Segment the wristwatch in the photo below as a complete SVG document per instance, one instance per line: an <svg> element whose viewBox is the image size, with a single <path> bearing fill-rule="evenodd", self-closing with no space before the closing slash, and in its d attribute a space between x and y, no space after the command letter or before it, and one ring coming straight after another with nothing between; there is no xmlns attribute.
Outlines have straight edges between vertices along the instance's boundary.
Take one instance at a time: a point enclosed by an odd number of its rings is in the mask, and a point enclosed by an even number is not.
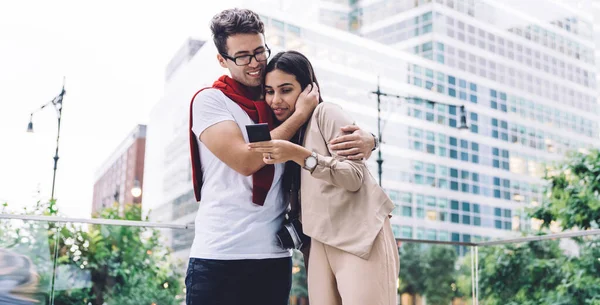
<svg viewBox="0 0 600 305"><path fill-rule="evenodd" d="M371 133L374 139L374 148L371 150L373 151L377 150L379 148L380 144L380 140L375 134Z"/></svg>
<svg viewBox="0 0 600 305"><path fill-rule="evenodd" d="M317 157L317 153L315 152L313 152L304 160L304 164L303 168L311 172L316 168L318 162Z"/></svg>

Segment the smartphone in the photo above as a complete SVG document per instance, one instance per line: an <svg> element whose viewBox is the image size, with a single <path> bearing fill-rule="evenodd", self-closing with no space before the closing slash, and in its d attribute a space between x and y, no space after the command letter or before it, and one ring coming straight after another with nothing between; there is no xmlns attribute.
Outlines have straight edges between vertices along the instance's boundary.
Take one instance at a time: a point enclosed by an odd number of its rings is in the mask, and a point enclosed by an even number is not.
<svg viewBox="0 0 600 305"><path fill-rule="evenodd" d="M249 142L252 143L257 142L270 141L271 139L270 135L270 131L267 123L262 123L258 124L246 125L246 129L248 134Z"/></svg>

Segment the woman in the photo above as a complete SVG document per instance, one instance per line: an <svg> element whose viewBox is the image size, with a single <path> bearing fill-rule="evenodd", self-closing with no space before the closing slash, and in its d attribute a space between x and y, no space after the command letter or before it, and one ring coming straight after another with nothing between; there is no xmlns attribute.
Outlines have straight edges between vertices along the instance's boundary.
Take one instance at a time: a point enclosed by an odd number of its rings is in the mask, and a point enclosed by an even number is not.
<svg viewBox="0 0 600 305"><path fill-rule="evenodd" d="M312 238L308 268L308 280L309 300L312 305L330 305L334 304L355 305L396 305L396 287L399 265L398 252L389 221L389 215L394 205L371 175L363 161L352 161L337 155L329 149L328 143L337 136L341 127L355 123L340 107L333 104L321 102L314 111L311 118L298 134L297 143L278 140L249 144L249 149L263 154L265 164L273 164L293 161L296 165L294 170L286 166L286 181L300 181L301 214L304 233ZM294 111L297 97L308 86L319 86L312 67L306 56L294 51L278 53L267 66L265 80L265 99L279 121L283 121L290 117ZM285 185L297 186L293 182Z"/></svg>

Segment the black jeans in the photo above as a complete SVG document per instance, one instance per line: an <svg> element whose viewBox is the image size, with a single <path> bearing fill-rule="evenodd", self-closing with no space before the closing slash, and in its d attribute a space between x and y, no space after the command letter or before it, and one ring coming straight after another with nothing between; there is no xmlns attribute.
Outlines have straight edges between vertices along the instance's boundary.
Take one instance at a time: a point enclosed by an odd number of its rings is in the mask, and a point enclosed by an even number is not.
<svg viewBox="0 0 600 305"><path fill-rule="evenodd" d="M291 277L292 261L291 257L275 259L249 260L218 260L190 258L189 264L185 281L186 289L186 305L287 305L291 286Z"/></svg>

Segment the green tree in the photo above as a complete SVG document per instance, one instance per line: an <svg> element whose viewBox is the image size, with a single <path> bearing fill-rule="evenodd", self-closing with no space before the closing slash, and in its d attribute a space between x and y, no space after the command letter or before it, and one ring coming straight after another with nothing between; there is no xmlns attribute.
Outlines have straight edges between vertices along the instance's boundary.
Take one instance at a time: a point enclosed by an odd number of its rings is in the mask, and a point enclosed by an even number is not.
<svg viewBox="0 0 600 305"><path fill-rule="evenodd" d="M472 304L472 298L473 278L474 274L472 272L471 257L470 253L458 259L458 269L456 275L456 281L453 289L455 293L454 297L462 299L464 304Z"/></svg>
<svg viewBox="0 0 600 305"><path fill-rule="evenodd" d="M483 248L481 252L481 258L479 263L480 293L486 305L524 305L543 304L547 291L557 286L562 279L560 268L564 261L564 257L557 241L546 241L542 242L531 242L523 244L513 244L504 246Z"/></svg>
<svg viewBox="0 0 600 305"><path fill-rule="evenodd" d="M51 258L57 256L57 268L54 298L54 304L130 305L137 304L179 304L183 300L182 267L170 258L170 250L166 248L158 230L142 227L124 226L65 224L38 222L26 222L21 226L3 225L0 233L11 238L3 240L2 246L9 249L26 249L30 253L37 253L44 245ZM116 205L102 211L100 216L108 219L141 220L141 209L139 205L125 205L121 212ZM41 276L40 287L42 291L51 285L54 267L44 258L32 259ZM51 202L47 205L38 204L32 211L25 211L30 214L58 215L55 202ZM44 232L48 242L40 242L39 238L29 238L33 232ZM23 245L24 236L29 242Z"/></svg>
<svg viewBox="0 0 600 305"><path fill-rule="evenodd" d="M548 183L548 189L547 194L549 198L538 207L532 211L532 217L539 219L543 222L543 227L548 227L554 221L558 221L563 230L599 228L600 222L600 150L592 150L589 154L574 153L565 161L546 173L545 179Z"/></svg>
<svg viewBox="0 0 600 305"><path fill-rule="evenodd" d="M458 275L456 270L457 254L455 248L444 246L435 246L423 245L416 243L404 243L400 249L400 266L401 264L399 293L402 294L406 293L412 296L412 301L413 305L417 304L416 299L417 295L425 296L428 305L448 305L457 294L456 280Z"/></svg>
<svg viewBox="0 0 600 305"><path fill-rule="evenodd" d="M290 297L295 300L295 302L299 304L303 302L307 302L308 298L307 275L305 267L304 258L303 254L299 251L294 250L292 259L293 263L292 272L292 287Z"/></svg>
<svg viewBox="0 0 600 305"><path fill-rule="evenodd" d="M486 248L482 249L480 261L480 278L481 296L487 305L506 304L535 305L600 305L600 238L596 236L588 238L580 238L573 241L579 253L572 254L564 253L560 246L560 241L553 240ZM600 152L596 149L587 154L572 153L566 160L547 172L545 179L548 183L544 203L530 211L531 217L542 220L542 228L548 228L554 221L564 230L598 228L600 220Z"/></svg>
<svg viewBox="0 0 600 305"><path fill-rule="evenodd" d="M457 254L455 248L444 246L430 246L425 259L426 265L424 272L425 276L424 281L424 294L427 296L427 305L446 305L450 303L455 295L456 275L455 265L457 258Z"/></svg>
<svg viewBox="0 0 600 305"><path fill-rule="evenodd" d="M426 264L423 260L424 254L419 244L415 243L404 243L400 248L400 275L399 273L400 283L399 290L400 294L406 293L412 296L413 304L411 305L416 305L416 295L423 295L425 291L425 275L424 271Z"/></svg>

